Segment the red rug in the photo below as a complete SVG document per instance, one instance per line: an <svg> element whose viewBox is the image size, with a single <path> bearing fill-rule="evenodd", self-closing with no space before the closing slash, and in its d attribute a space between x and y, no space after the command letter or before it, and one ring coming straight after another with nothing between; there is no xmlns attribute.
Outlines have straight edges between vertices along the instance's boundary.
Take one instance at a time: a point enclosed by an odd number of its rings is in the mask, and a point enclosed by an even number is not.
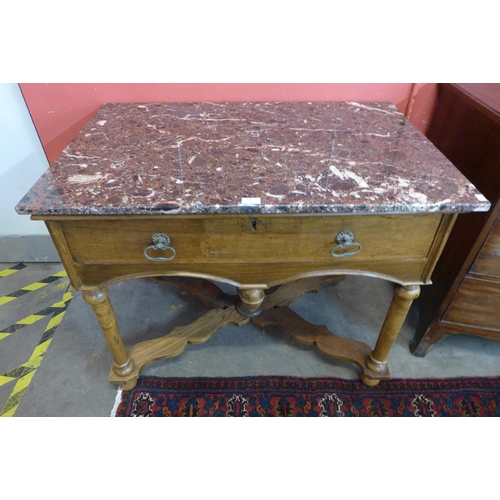
<svg viewBox="0 0 500 500"><path fill-rule="evenodd" d="M500 377L437 379L394 379L383 381L376 387L370 389L358 381L335 378L274 377L211 378L180 378L166 379L154 377L140 377L135 389L128 391L120 391L112 415L140 417L348 417L354 416L383 417L500 416Z"/></svg>

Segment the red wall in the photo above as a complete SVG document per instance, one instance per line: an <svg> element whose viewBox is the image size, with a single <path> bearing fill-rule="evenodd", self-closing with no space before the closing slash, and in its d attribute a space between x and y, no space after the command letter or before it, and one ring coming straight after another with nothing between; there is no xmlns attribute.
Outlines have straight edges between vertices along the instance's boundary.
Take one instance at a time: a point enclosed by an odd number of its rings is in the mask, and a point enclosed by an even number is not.
<svg viewBox="0 0 500 500"><path fill-rule="evenodd" d="M379 101L393 102L402 112L406 111L410 95L417 93L409 109L411 113L410 118L415 125L425 133L433 113L436 97L436 84L419 84L415 87L410 83L382 84L195 84L50 84L28 83L20 86L49 161L55 160L60 153L101 105L107 102L174 102L207 101L217 102L232 101L356 101L360 102Z"/></svg>

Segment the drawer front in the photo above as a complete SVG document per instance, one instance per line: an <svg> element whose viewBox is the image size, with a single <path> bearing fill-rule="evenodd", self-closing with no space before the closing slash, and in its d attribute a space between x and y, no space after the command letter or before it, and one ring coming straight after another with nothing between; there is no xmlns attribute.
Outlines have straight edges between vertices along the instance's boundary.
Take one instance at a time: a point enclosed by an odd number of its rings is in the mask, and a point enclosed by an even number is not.
<svg viewBox="0 0 500 500"><path fill-rule="evenodd" d="M484 244L472 267L471 272L475 274L488 275L498 277L500 277L500 219L497 219Z"/></svg>
<svg viewBox="0 0 500 500"><path fill-rule="evenodd" d="M236 284L266 284L270 286L315 273L337 272L343 274L382 275L401 283L423 283L427 281L442 244L447 224L441 225L443 214L365 215L254 215L216 215L136 217L76 217L58 218L55 223L48 223L49 229L68 268L72 269L72 282L76 288L100 286L106 283L120 281L125 277L153 276L163 274L209 276ZM161 231L170 237L170 245L175 251L175 257L168 261L152 261L145 257L144 250L152 245L152 235ZM353 233L353 242L343 248L336 240L337 235L346 229ZM150 248L147 252L150 257L169 257L173 255L171 250L159 251ZM332 256L332 248L335 254L351 253L342 257Z"/></svg>
<svg viewBox="0 0 500 500"><path fill-rule="evenodd" d="M477 279L465 278L446 312L443 317L443 321L474 327L500 331L500 283Z"/></svg>
<svg viewBox="0 0 500 500"><path fill-rule="evenodd" d="M206 216L170 216L150 218L141 218L66 220L61 223L73 260L85 264L138 264L145 263L172 267L179 263L194 263L312 262L325 261L341 268L359 261L385 261L401 259L423 259L427 257L441 219L440 214L395 216L389 215L339 216L243 215L230 215ZM144 257L144 249L152 244L152 235L160 232L167 234L176 253L175 258L168 262L154 262ZM354 238L352 243L343 247L335 238L344 230L350 231ZM161 251L150 249L147 254L153 257L168 257L172 255L171 250ZM332 255L332 248L337 256Z"/></svg>

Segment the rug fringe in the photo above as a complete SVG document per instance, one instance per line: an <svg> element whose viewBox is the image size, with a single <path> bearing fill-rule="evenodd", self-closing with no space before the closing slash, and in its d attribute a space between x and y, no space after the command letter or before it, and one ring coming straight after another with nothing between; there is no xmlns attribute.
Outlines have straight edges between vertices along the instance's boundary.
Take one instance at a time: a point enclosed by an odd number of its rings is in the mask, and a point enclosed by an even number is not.
<svg viewBox="0 0 500 500"><path fill-rule="evenodd" d="M115 399L114 404L111 411L110 416L111 417L116 417L117 410L119 405L121 401L122 392L123 392L121 388L118 388L118 390Z"/></svg>

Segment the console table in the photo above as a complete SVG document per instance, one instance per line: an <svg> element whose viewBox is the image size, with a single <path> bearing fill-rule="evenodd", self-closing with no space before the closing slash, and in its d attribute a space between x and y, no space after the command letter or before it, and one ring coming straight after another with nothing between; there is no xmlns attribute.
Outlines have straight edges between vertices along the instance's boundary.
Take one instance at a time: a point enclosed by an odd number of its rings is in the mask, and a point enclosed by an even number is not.
<svg viewBox="0 0 500 500"><path fill-rule="evenodd" d="M107 104L101 108L17 206L17 212L46 223L74 289L93 307L113 358L109 380L128 390L135 385L141 368L151 362L181 354L188 344L205 342L225 324L278 325L300 342L316 345L324 354L358 364L362 381L371 387L390 376L387 364L389 353L413 300L419 295L420 285L430 284L430 277L458 213L489 210L489 202L392 104L386 103L179 103ZM301 295L330 281L350 275L362 275L392 281L395 285L394 295L373 350L367 344L333 334L323 326L310 324L289 308ZM209 310L191 325L174 328L168 335L125 349L106 285L137 277L156 277L200 298ZM237 295L223 293L215 282L234 284Z"/></svg>

